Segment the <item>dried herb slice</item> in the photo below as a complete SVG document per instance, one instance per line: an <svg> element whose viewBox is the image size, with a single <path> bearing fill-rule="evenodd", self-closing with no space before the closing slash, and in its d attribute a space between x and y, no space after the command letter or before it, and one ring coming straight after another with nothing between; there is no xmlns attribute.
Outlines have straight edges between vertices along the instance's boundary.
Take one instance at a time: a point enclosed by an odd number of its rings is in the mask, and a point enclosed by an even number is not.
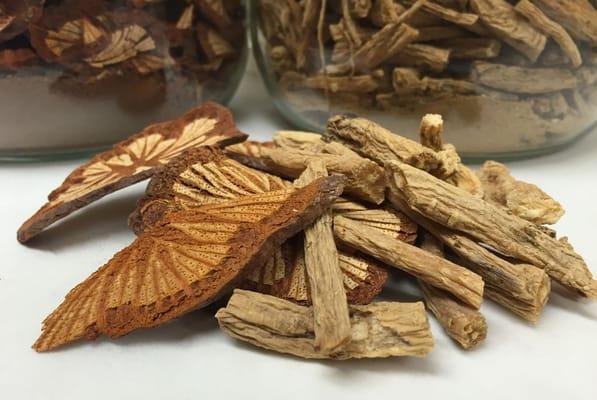
<svg viewBox="0 0 597 400"><path fill-rule="evenodd" d="M408 303L380 302L363 306L350 306L351 340L344 348L332 354L318 351L314 338L314 314L311 308L304 307L269 296L242 290L235 290L226 307L219 310L216 315L221 330L232 337L265 349L309 359L333 359L342 360L354 358L381 358L393 356L412 356L423 357L433 349L433 340L424 308L423 303Z"/></svg>
<svg viewBox="0 0 597 400"><path fill-rule="evenodd" d="M173 160L161 171L152 178L148 186L145 197L140 200L136 209L128 220L130 225L138 235L154 225L169 212L195 208L208 204L216 204L245 195L265 193L289 187L290 183L270 174L245 166L227 157L215 147L204 147L187 151ZM271 258L247 273L243 286L300 303L309 304L311 301L306 281L302 238L293 238L275 251ZM340 267L344 273L344 282L349 302L355 304L365 304L371 302L380 292L387 278L387 274L381 266L359 256L341 252L340 257ZM379 228L392 231L400 238L412 237L412 225L396 217L380 220L377 215L368 220L372 223L380 223ZM367 208L351 202L353 212L357 207L360 213L354 217L360 217ZM344 212L348 208L347 201L342 201Z"/></svg>
<svg viewBox="0 0 597 400"><path fill-rule="evenodd" d="M7 0L0 3L0 42L9 40L25 32L30 24L38 20L42 14L42 10L45 0Z"/></svg>
<svg viewBox="0 0 597 400"><path fill-rule="evenodd" d="M242 287L271 295L300 304L311 305L311 296L307 281L303 241L303 237L295 237L283 244L267 262L247 272ZM341 249L338 254L339 266L342 271L347 300L349 304L369 304L381 291L388 277L387 273L383 265L358 253L351 253Z"/></svg>
<svg viewBox="0 0 597 400"><path fill-rule="evenodd" d="M244 270L264 262L281 243L303 229L329 208L342 190L341 176L321 179L302 189L291 188L259 195L248 196L225 203L171 213L157 225L143 234L132 244L118 253L106 264L70 292L63 303L44 321L42 334L33 346L38 351L47 351L82 338L92 339L102 334L116 338L137 329L156 326L211 302L235 285Z"/></svg>
<svg viewBox="0 0 597 400"><path fill-rule="evenodd" d="M235 126L231 114L225 107L212 103L206 103L194 109L178 119L153 125L128 139L113 146L113 148L96 156L85 164L79 167L68 176L61 186L51 193L46 204L20 227L17 238L21 242L26 242L56 221L110 193L148 178L153 175L158 167L166 163L187 149L200 146L215 145L224 145L241 141L246 137Z"/></svg>
<svg viewBox="0 0 597 400"><path fill-rule="evenodd" d="M277 177L245 166L225 156L223 152L214 147L203 147L187 151L173 160L161 171L152 178L147 188L145 196L139 201L136 209L129 219L129 223L135 233L139 234L157 222L169 211L194 208L207 204L219 203L246 195L264 193L290 187L290 183Z"/></svg>
<svg viewBox="0 0 597 400"><path fill-rule="evenodd" d="M56 5L48 7L44 10L43 16L35 23L29 27L29 34L31 44L39 56L47 62L65 64L80 60L85 57L93 54L102 48L108 43L109 35L105 14L110 10L105 2L96 0L83 2L79 1L67 0Z"/></svg>

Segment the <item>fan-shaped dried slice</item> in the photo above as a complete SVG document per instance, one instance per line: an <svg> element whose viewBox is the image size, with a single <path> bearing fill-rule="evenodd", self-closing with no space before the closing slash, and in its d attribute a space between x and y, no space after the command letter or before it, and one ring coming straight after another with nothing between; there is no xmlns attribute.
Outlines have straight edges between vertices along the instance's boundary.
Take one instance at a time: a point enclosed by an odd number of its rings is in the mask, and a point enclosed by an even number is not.
<svg viewBox="0 0 597 400"><path fill-rule="evenodd" d="M289 187L290 183L272 175L245 166L225 156L222 151L214 147L203 147L188 151L171 161L165 168L152 178L147 188L145 197L139 200L137 207L129 219L129 226L138 234L161 219L168 211L195 208L205 204L217 203L237 198L244 195L264 193Z"/></svg>
<svg viewBox="0 0 597 400"><path fill-rule="evenodd" d="M70 292L63 303L44 321L42 334L33 347L38 351L47 351L82 338L92 339L102 334L117 338L137 329L156 326L210 302L235 285L245 269L258 265L265 261L280 244L303 229L328 209L342 191L343 186L341 176L321 179L302 189L290 188L258 195L247 196L224 203L171 213L157 225L144 233L129 246L118 253L106 264Z"/></svg>
<svg viewBox="0 0 597 400"><path fill-rule="evenodd" d="M213 145L224 145L241 141L246 137L235 126L231 114L225 107L212 103L207 103L192 110L178 119L153 125L125 141L118 143L111 149L96 156L85 164L79 167L68 176L61 186L51 193L46 204L20 227L17 238L21 242L26 242L54 222L110 193L148 178L153 175L158 167L166 163L187 149L200 146Z"/></svg>
<svg viewBox="0 0 597 400"><path fill-rule="evenodd" d="M129 219L129 223L135 232L139 234L155 224L168 212L194 208L207 204L219 203L245 195L263 193L288 187L290 183L261 171L249 168L227 157L217 149L211 146L187 151L172 161L150 181L145 197L139 201L138 206ZM275 251L271 258L247 273L244 286L266 293L301 303L311 304L306 281L303 247L301 238L293 238ZM382 267L366 259L340 252L340 266L344 274L344 282L349 302L356 304L366 304L379 294L388 276ZM394 217L391 222L383 227L393 231L400 230L400 226L408 227L402 221ZM411 229L403 228L403 233ZM367 209L359 205L361 210Z"/></svg>
<svg viewBox="0 0 597 400"><path fill-rule="evenodd" d="M30 26L29 33L31 44L40 57L47 62L57 62L63 64L81 60L83 57L91 55L100 50L106 45L109 39L106 14L109 10L105 2L96 0L83 2L76 0L68 0L46 8L41 19Z"/></svg>
<svg viewBox="0 0 597 400"><path fill-rule="evenodd" d="M243 287L263 293L268 294L300 304L311 305L311 298L307 280L302 237L297 237L285 243L268 262L248 272L243 283ZM369 304L381 291L387 279L387 273L384 267L380 264L359 254L352 254L339 250L339 266L342 271L348 304Z"/></svg>
<svg viewBox="0 0 597 400"><path fill-rule="evenodd" d="M30 24L38 20L42 14L42 10L45 0L5 0L0 3L0 42L9 40L25 32Z"/></svg>

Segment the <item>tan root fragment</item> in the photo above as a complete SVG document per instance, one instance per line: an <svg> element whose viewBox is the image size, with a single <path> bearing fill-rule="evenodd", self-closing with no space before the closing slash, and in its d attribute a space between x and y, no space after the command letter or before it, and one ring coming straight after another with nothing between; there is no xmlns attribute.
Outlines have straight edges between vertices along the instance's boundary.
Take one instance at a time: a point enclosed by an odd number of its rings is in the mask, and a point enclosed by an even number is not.
<svg viewBox="0 0 597 400"><path fill-rule="evenodd" d="M461 161L453 145L444 145L442 137L443 129L443 120L441 115L433 114L428 114L423 117L420 127L420 140L422 145L437 151L444 151L440 154L451 154L454 161L457 165L455 172L444 180L454 185L463 189L475 196L482 197L483 193L480 180L472 170L461 162Z"/></svg>
<svg viewBox="0 0 597 400"><path fill-rule="evenodd" d="M350 4L349 0L340 0L342 9L342 22L351 41L353 43L358 47L360 47L362 43L361 37L358 30L357 26L352 16L350 8Z"/></svg>
<svg viewBox="0 0 597 400"><path fill-rule="evenodd" d="M485 200L494 204L504 207L519 217L531 222L541 225L546 224L554 224L558 222L565 212L561 204L552 198L536 185L516 180L510 173L507 167L500 163L493 161L487 161L479 171L478 175L483 185L485 193Z"/></svg>
<svg viewBox="0 0 597 400"><path fill-rule="evenodd" d="M531 94L540 94L557 92L563 90L576 88L579 84L578 79L572 71L566 69L554 68L532 68L482 62L475 62L473 66L472 75L473 81L489 87L514 93Z"/></svg>
<svg viewBox="0 0 597 400"><path fill-rule="evenodd" d="M450 57L452 60L463 59L491 59L499 56L502 48L502 43L498 40L490 38L458 38L443 40L439 41L437 44L450 49Z"/></svg>
<svg viewBox="0 0 597 400"><path fill-rule="evenodd" d="M458 25L467 27L474 25L478 22L479 17L475 14L463 12L460 12L451 8L445 7L435 2L428 1L423 5L423 9L430 14L438 17L448 22Z"/></svg>
<svg viewBox="0 0 597 400"><path fill-rule="evenodd" d="M235 290L226 307L219 310L216 315L220 328L230 336L265 349L309 359L333 359L342 360L354 358L383 358L393 356L410 356L423 357L433 349L433 341L423 303L408 303L380 302L363 306L351 306L351 341L338 353L328 354L317 351L315 347L312 309L273 297L252 292Z"/></svg>
<svg viewBox="0 0 597 400"><path fill-rule="evenodd" d="M351 14L352 15L357 18L366 18L368 15L372 7L372 0L349 0L349 3Z"/></svg>
<svg viewBox="0 0 597 400"><path fill-rule="evenodd" d="M336 237L341 243L371 256L391 266L407 272L420 279L438 288L445 290L464 302L478 309L481 305L483 293L483 280L477 275L466 269L411 245L401 242L362 223L354 221L342 216L335 216L334 221L334 232Z"/></svg>
<svg viewBox="0 0 597 400"><path fill-rule="evenodd" d="M339 143L329 143L317 151L284 149L263 147L259 149L259 157L243 156L238 157L234 152L229 154L244 164L278 175L291 178L297 178L306 168L310 162L318 160L322 161L330 173L344 174L347 178L345 191L362 200L376 204L383 202L385 195L385 175L382 168L374 162L360 156Z"/></svg>
<svg viewBox="0 0 597 400"><path fill-rule="evenodd" d="M435 114L426 114L422 119L420 127L420 140L422 145L436 151L441 151L443 147L443 119L441 115Z"/></svg>
<svg viewBox="0 0 597 400"><path fill-rule="evenodd" d="M466 191L474 197L483 198L484 194L484 189L482 185L480 180L473 170L468 167L464 164L460 164L457 169L455 173L446 179L446 183L447 182L461 189Z"/></svg>
<svg viewBox="0 0 597 400"><path fill-rule="evenodd" d="M537 322L548 299L551 286L549 277L543 270L531 265L516 265L498 256L465 235L444 227L424 217L409 209L398 190L391 186L388 195L390 201L395 207L408 215L456 254L455 262L471 270L481 276L485 282L484 295L527 321Z"/></svg>
<svg viewBox="0 0 597 400"><path fill-rule="evenodd" d="M293 0L260 0L259 5L264 32L269 41L282 42L292 55L296 66L300 70L304 67L307 60L305 52L308 43L304 33L301 28L303 18L301 9L299 4Z"/></svg>
<svg viewBox="0 0 597 400"><path fill-rule="evenodd" d="M273 141L279 148L283 148L301 150L306 150L316 152L322 151L326 144L322 139L320 134L302 131L293 131L285 130L283 131L279 131L274 134Z"/></svg>
<svg viewBox="0 0 597 400"><path fill-rule="evenodd" d="M412 19L420 14L419 12L424 5L429 1L427 0L420 0L414 1L412 5L408 8L393 0L376 0L369 14L369 18L372 24L381 28L389 24L398 24L410 21Z"/></svg>
<svg viewBox="0 0 597 400"><path fill-rule="evenodd" d="M450 60L450 50L437 47L425 44L411 44L408 45L394 57L390 59L390 62L398 66L407 67L417 67L429 70L433 72L443 72L447 67Z"/></svg>
<svg viewBox="0 0 597 400"><path fill-rule="evenodd" d="M465 349L471 349L477 346L484 341L487 335L487 323L484 316L478 311L462 303L449 294L426 283L420 280L418 282L423 294L426 306L434 315L443 328L449 336ZM444 257L443 245L429 233L424 233L421 245L422 249L440 257Z"/></svg>
<svg viewBox="0 0 597 400"><path fill-rule="evenodd" d="M403 163L390 162L385 165L390 177L389 181L393 190L399 193L410 209L444 226L466 234L505 255L510 256L544 269L550 277L584 297L597 298L597 284L582 257L569 248L548 235L534 224L505 211L500 207L473 196L420 170Z"/></svg>
<svg viewBox="0 0 597 400"><path fill-rule="evenodd" d="M419 33L417 40L417 42L425 42L451 39L467 37L470 34L466 31L457 27L443 25L438 26L418 27Z"/></svg>
<svg viewBox="0 0 597 400"><path fill-rule="evenodd" d="M455 173L456 165L451 157L446 157L439 153L425 147L414 141L395 134L373 122L362 118L351 118L343 116L337 116L331 118L328 122L324 138L339 141L361 155L368 158L382 165L390 160L404 162L442 177L447 177Z"/></svg>
<svg viewBox="0 0 597 400"><path fill-rule="evenodd" d="M314 345L316 349L326 353L331 353L340 349L350 340L351 330L347 300L343 282L343 275L339 265L338 253L334 239L332 226L333 218L331 211L327 211L315 221L313 225L306 228L304 232L305 239L304 243L305 263L313 308L315 341ZM303 187L316 180L328 176L324 162L314 160L294 183L298 187Z"/></svg>
<svg viewBox="0 0 597 400"><path fill-rule="evenodd" d="M355 52L353 60L355 67L359 70L367 71L378 66L382 63L398 54L410 44L415 41L418 35L418 31L406 24L394 24L385 25L381 30L377 32Z"/></svg>
<svg viewBox="0 0 597 400"><path fill-rule="evenodd" d="M533 0L533 3L543 11L547 15L560 24L565 27L570 34L578 40L587 41L593 46L597 46L597 8L591 5L588 0Z"/></svg>
<svg viewBox="0 0 597 400"><path fill-rule="evenodd" d="M325 74L307 75L302 74L292 71L285 71L281 77L280 84L286 89L309 89L324 90L331 93L338 93L342 92L355 93L369 93L374 92L378 89L379 85L375 78L371 74L348 76L330 76Z"/></svg>
<svg viewBox="0 0 597 400"><path fill-rule="evenodd" d="M470 0L470 5L474 11L478 14L482 23L486 26L498 37L523 54L530 60L534 62L544 50L547 40L547 38L533 27L528 21L516 13L513 6L505 0Z"/></svg>
<svg viewBox="0 0 597 400"><path fill-rule="evenodd" d="M521 0L515 5L515 10L529 20L530 23L540 31L554 39L576 68L582 65L582 57L578 47L566 30L560 25L552 20L541 11L542 10L529 0Z"/></svg>
<svg viewBox="0 0 597 400"><path fill-rule="evenodd" d="M471 95L476 94L481 91L481 87L474 83L467 81L448 78L441 78L421 77L421 73L417 69L411 68L398 67L393 69L392 78L392 83L395 94L401 97L413 95L418 96L433 96L442 97L460 95Z"/></svg>

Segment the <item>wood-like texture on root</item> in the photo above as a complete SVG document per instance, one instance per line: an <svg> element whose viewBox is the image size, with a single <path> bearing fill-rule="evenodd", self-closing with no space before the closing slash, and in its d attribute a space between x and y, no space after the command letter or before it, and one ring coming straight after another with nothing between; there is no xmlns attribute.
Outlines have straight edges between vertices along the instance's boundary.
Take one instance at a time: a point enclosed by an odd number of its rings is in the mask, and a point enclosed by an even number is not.
<svg viewBox="0 0 597 400"><path fill-rule="evenodd" d="M316 350L314 340L313 313L311 308L304 307L273 297L251 292L235 290L227 306L219 310L216 315L220 327L226 334L264 349L308 359L331 359L344 360L354 358L382 358L394 356L410 356L423 357L433 349L433 341L423 303L405 303L381 302L363 306L351 306L351 341L337 353L323 353Z"/></svg>
<svg viewBox="0 0 597 400"><path fill-rule="evenodd" d="M513 6L505 0L470 0L470 4L472 8L479 16L482 23L486 26L498 37L523 54L530 60L534 62L544 50L547 40L545 36L537 30L525 19L516 13Z"/></svg>
<svg viewBox="0 0 597 400"><path fill-rule="evenodd" d="M359 155L338 143L329 143L315 151L310 149L305 150L264 146L259 147L258 156L254 157L250 154L239 154L236 147L229 154L240 162L276 175L289 178L298 178L311 161L322 161L331 175L337 173L346 176L346 192L362 200L376 204L380 204L385 199L385 175L383 169L376 163Z"/></svg>
<svg viewBox="0 0 597 400"><path fill-rule="evenodd" d="M446 228L409 210L404 201L395 192L389 194L391 201L396 207L406 212L447 247L456 255L454 262L467 268L481 276L484 282L484 295L524 319L533 322L538 321L550 294L551 282L545 271L532 265L515 265L493 253L467 236Z"/></svg>
<svg viewBox="0 0 597 400"><path fill-rule="evenodd" d="M446 177L454 173L457 163L453 160L442 157L442 153L431 150L414 141L395 134L373 122L362 118L352 118L341 116L337 116L330 119L324 136L329 140L338 140L356 152L382 165L389 161L401 161L439 176Z"/></svg>
<svg viewBox="0 0 597 400"><path fill-rule="evenodd" d="M554 224L558 222L565 212L560 203L555 200L538 187L536 185L517 180L511 176L510 172L506 166L500 163L493 161L487 161L477 173L483 186L485 195L484 199L489 202L504 207L521 218L539 225L548 224Z"/></svg>
<svg viewBox="0 0 597 400"><path fill-rule="evenodd" d="M305 263L311 297L314 318L315 348L323 352L329 353L339 350L350 340L350 321L346 294L344 288L343 275L339 265L339 259L332 228L333 218L331 210L323 213L312 225L305 228L304 233L304 243ZM329 176L327 170L322 161L314 161L308 165L306 169L294 183L296 187L303 187L318 179Z"/></svg>
<svg viewBox="0 0 597 400"><path fill-rule="evenodd" d="M592 298L597 298L597 284L583 259L568 246L549 236L535 224L531 223L505 211L501 208L471 195L424 172L404 164L392 162L387 164L390 184L412 210L444 226L469 235L480 242L490 246L501 253L518 259L544 269L550 277L581 295Z"/></svg>
<svg viewBox="0 0 597 400"><path fill-rule="evenodd" d="M419 280L418 282L424 297L425 305L434 315L446 333L464 349L471 349L481 344L485 339L487 335L487 322L481 312L463 303L448 293ZM421 248L424 250L440 257L444 257L443 245L434 237L427 232L422 235Z"/></svg>
<svg viewBox="0 0 597 400"><path fill-rule="evenodd" d="M334 220L334 232L337 239L342 243L346 245L378 259L388 265L407 272L420 279L434 286L445 290L464 302L478 309L482 303L483 291L483 281L479 276L464 268L454 264L449 261L422 250L417 247L398 241L385 234L372 229L361 223L353 221L338 215Z"/></svg>

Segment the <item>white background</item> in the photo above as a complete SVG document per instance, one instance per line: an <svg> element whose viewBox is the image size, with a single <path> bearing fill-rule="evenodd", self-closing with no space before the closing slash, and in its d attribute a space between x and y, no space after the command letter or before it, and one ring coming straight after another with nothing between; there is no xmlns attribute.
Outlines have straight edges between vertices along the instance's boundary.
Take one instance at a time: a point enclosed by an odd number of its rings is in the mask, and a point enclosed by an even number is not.
<svg viewBox="0 0 597 400"><path fill-rule="evenodd" d="M64 294L134 239L126 224L127 217L145 186L141 184L105 198L50 229L30 247L19 245L14 237L18 226L42 204L46 196L77 164L73 161L31 164L0 164L0 399L218 399L370 399L375 398L535 399L597 399L597 302L576 301L556 287L540 322L535 326L525 323L489 301L482 306L489 324L489 337L480 348L471 352L462 351L445 336L435 321L431 321L437 348L425 359L398 359L333 362L304 361L259 350L235 341L220 333L212 316L214 308L193 313L159 328L135 332L116 341L101 339L95 342L77 344L52 353L37 354L29 348L40 332L41 321L62 301ZM567 206L567 214L557 227L559 232L570 236L571 241L597 273L597 137L596 133L559 154L521 162L509 163L516 176L538 184ZM254 71L248 74L232 106L239 126L257 139L268 139L275 129L289 126L277 115ZM402 275L396 275L385 294L385 299L412 300L411 288Z"/></svg>

